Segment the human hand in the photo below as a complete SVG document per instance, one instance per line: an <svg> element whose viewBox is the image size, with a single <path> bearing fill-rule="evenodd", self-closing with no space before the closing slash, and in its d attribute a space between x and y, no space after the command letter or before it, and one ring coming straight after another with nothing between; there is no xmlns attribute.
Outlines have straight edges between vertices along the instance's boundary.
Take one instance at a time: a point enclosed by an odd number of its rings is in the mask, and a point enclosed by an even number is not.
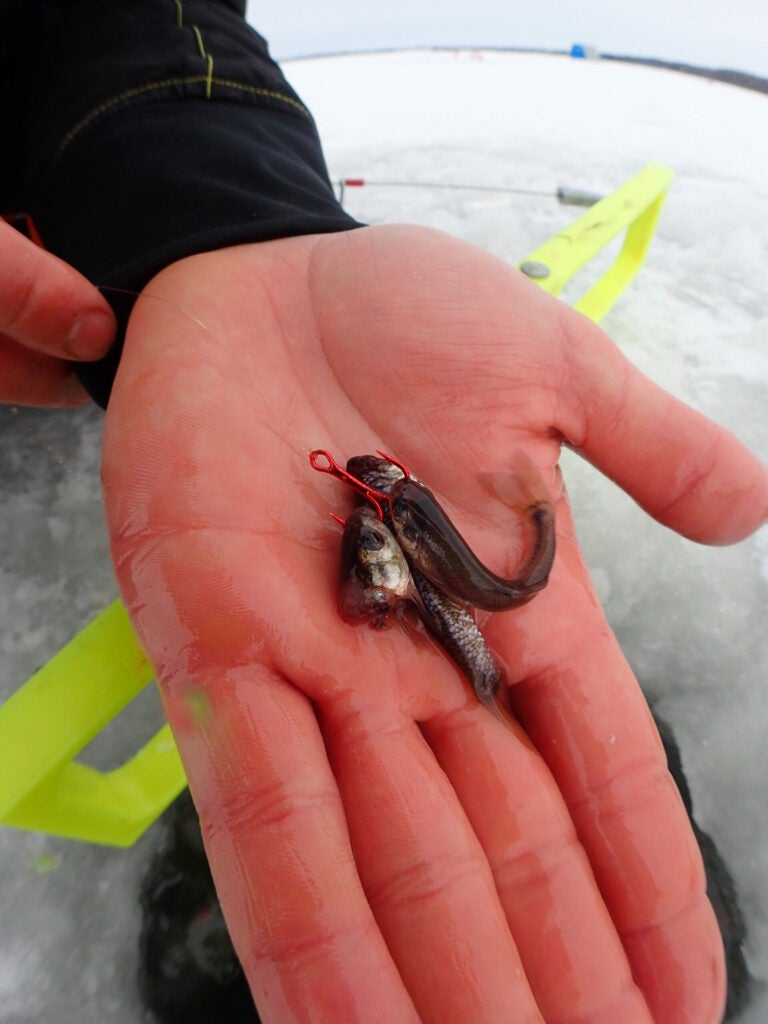
<svg viewBox="0 0 768 1024"><path fill-rule="evenodd" d="M643 378L600 331L495 259L445 236L415 228L378 228L229 249L176 263L152 282L134 310L107 417L103 477L114 559L125 603L157 674L201 820L208 855L233 939L264 1021L521 1022L714 1024L721 1016L724 988L722 951L697 848L643 696L605 621L580 554L556 467L561 442L572 444L667 525L706 543L734 541L757 527L768 511L768 473L738 441ZM327 514L351 508L353 495L310 470L307 453L320 446L341 458L379 448L394 453L434 490L481 559L497 572L512 576L520 550L513 515L487 488L521 450L537 466L557 503L558 552L548 587L526 607L490 618L484 633L508 666L516 725L508 728L481 707L451 662L430 646L416 646L399 629L383 633L344 625L335 614L340 536Z"/></svg>
<svg viewBox="0 0 768 1024"><path fill-rule="evenodd" d="M69 364L73 360L95 360L105 353L113 340L115 325L111 309L96 288L66 263L42 249L0 219L0 402L17 404L66 407L80 405L89 398Z"/></svg>

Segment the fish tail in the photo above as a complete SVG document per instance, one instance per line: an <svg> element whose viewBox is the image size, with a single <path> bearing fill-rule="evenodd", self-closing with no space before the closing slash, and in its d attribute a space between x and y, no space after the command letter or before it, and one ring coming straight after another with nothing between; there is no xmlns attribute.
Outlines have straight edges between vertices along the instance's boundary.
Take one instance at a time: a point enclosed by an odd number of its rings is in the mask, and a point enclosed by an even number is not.
<svg viewBox="0 0 768 1024"><path fill-rule="evenodd" d="M526 517L532 531L533 537L528 556L519 573L520 578L524 580L527 589L542 588L547 582L554 558L556 545L554 507L548 499L530 506L526 510Z"/></svg>
<svg viewBox="0 0 768 1024"><path fill-rule="evenodd" d="M529 536L524 543L525 558L516 575L516 579L524 590L531 596L546 585L555 554L555 517L554 504L540 472L531 460L522 452L518 451L513 454L509 469L501 473L484 474L483 479L486 489L511 510L524 524L524 532Z"/></svg>

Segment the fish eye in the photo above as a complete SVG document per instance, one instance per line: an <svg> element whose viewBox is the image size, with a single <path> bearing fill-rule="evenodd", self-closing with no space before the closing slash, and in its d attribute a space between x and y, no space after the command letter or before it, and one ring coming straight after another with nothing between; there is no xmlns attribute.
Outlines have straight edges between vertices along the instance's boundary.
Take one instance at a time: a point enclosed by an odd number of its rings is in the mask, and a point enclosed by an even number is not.
<svg viewBox="0 0 768 1024"><path fill-rule="evenodd" d="M370 529L366 529L361 532L359 543L362 548L371 551L381 550L384 546L384 538L374 531Z"/></svg>
<svg viewBox="0 0 768 1024"><path fill-rule="evenodd" d="M413 526L408 523L406 523L401 526L400 532L402 537L409 545L414 546L419 542L419 531Z"/></svg>

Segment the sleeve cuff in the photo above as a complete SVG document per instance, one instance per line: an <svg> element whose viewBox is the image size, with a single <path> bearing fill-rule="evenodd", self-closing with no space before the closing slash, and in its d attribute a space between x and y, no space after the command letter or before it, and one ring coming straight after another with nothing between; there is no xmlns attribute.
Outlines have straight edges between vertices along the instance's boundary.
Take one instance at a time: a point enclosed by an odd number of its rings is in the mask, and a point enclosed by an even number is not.
<svg viewBox="0 0 768 1024"><path fill-rule="evenodd" d="M331 186L314 122L269 56L264 41L224 4L184 1L185 15L199 20L183 26L167 15L175 6L144 0L116 6L125 31L115 35L115 9L108 4L100 26L91 18L66 30L76 33L83 59L55 103L32 103L33 139L27 157L28 209L46 246L98 285L138 292L162 268L189 255L233 245L298 235L349 230L360 225L343 211ZM135 296L104 291L118 318L119 338L106 358L94 364L77 364L76 369L92 397L105 407L120 357L124 332ZM77 88L89 60L100 84L96 96L92 86Z"/></svg>

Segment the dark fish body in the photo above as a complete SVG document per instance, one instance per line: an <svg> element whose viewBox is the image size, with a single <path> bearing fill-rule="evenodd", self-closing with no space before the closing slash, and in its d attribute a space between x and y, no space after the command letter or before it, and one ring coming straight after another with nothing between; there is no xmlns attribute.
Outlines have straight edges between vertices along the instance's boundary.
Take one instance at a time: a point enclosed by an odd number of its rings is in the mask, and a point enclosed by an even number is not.
<svg viewBox="0 0 768 1024"><path fill-rule="evenodd" d="M390 507L395 535L412 563L440 590L454 599L488 611L498 611L518 607L526 603L546 586L555 551L554 515L551 502L537 502L524 509L534 535L534 541L524 564L515 578L506 579L495 574L480 562L450 520L431 491L418 481L401 478L390 489Z"/></svg>
<svg viewBox="0 0 768 1024"><path fill-rule="evenodd" d="M409 561L414 588L413 597L419 609L420 616L428 631L456 663L471 684L476 695L482 703L500 716L498 694L504 679L504 672L486 642L471 613L464 607L454 602L428 580L415 559ZM368 485L388 494L396 486L405 481L404 475L398 467L387 461L374 456L356 456L349 460L346 467L348 472ZM383 507L384 521L382 526L394 528L389 505ZM375 515L371 509L367 509L370 516Z"/></svg>
<svg viewBox="0 0 768 1024"><path fill-rule="evenodd" d="M431 491L413 476L408 480L395 464L375 456L366 455L351 458L347 463L347 472L389 496L390 525L412 565L428 577L433 584L456 601L489 611L499 611L522 606L546 586L555 554L554 510L551 502L544 500L531 501L522 511L531 529L533 540L525 562L514 579L504 579L485 567L468 546Z"/></svg>
<svg viewBox="0 0 768 1024"><path fill-rule="evenodd" d="M530 499L523 509L534 539L519 574L510 580L496 575L479 561L428 488L387 459L365 454L347 460L347 473L388 497L380 499L383 523L369 505L361 505L347 522L342 547L342 587L341 614L349 621L368 619L374 625L384 625L390 612L408 600L413 600L428 631L460 668L470 682L479 700L505 720L498 694L505 680L504 670L488 646L467 605L494 612L523 605L546 586L555 551L554 512L550 501Z"/></svg>

